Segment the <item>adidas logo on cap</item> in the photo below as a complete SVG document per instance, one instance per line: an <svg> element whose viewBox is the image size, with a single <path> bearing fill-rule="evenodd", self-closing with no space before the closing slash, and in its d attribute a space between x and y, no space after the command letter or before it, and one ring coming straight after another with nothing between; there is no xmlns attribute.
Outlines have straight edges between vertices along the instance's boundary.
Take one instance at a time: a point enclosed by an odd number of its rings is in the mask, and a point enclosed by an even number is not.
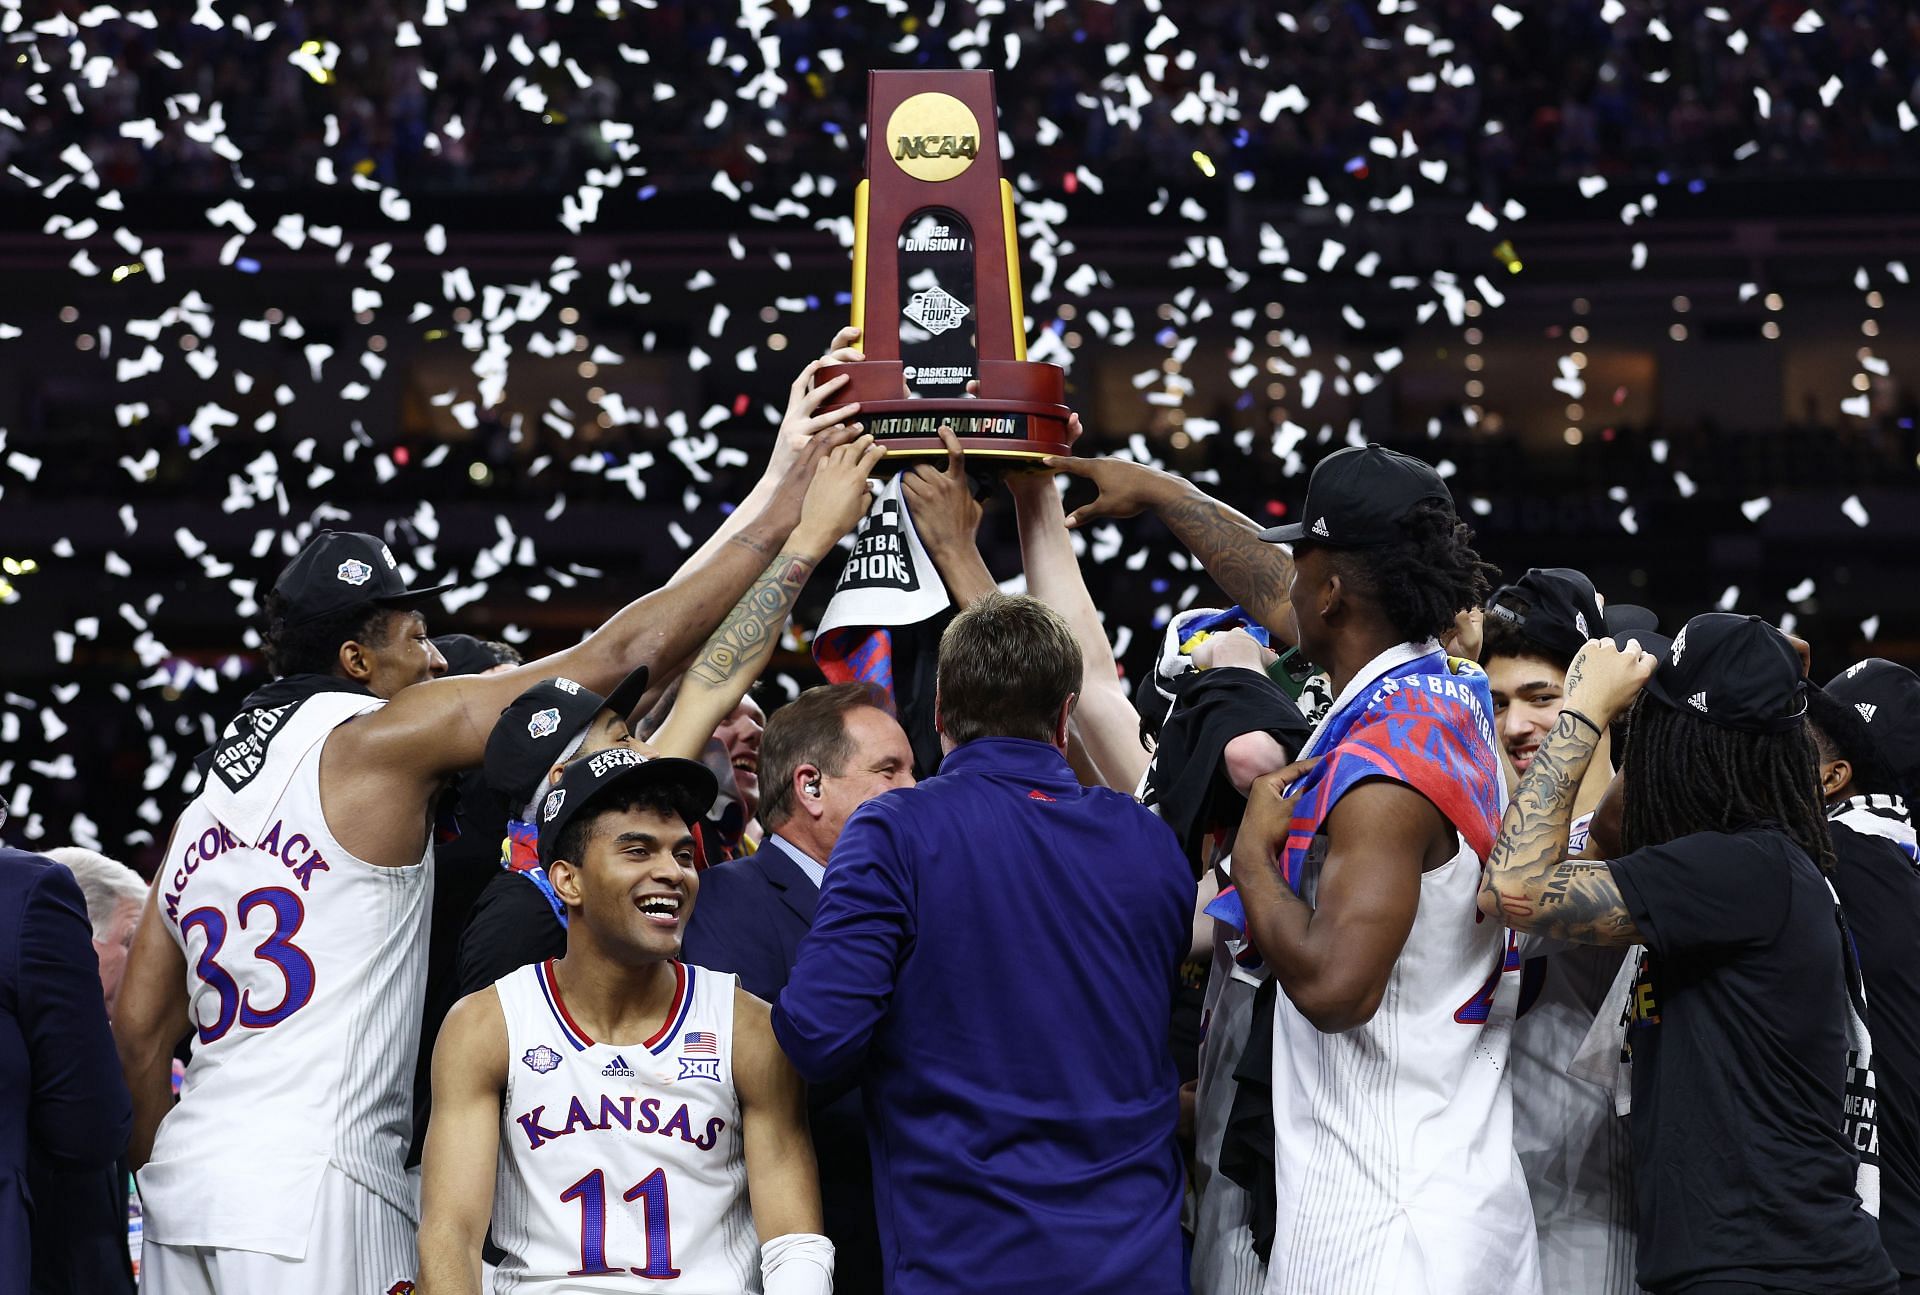
<svg viewBox="0 0 1920 1295"><path fill-rule="evenodd" d="M603 1069L601 1073L604 1077L635 1077L635 1072L629 1065L623 1055L617 1054Z"/></svg>
<svg viewBox="0 0 1920 1295"><path fill-rule="evenodd" d="M1311 533L1320 536L1324 538L1329 536L1329 530L1324 517L1314 520L1310 528Z"/></svg>
<svg viewBox="0 0 1920 1295"><path fill-rule="evenodd" d="M1860 702L1855 707L1864 722L1870 723L1877 711L1877 705L1872 703Z"/></svg>
<svg viewBox="0 0 1920 1295"><path fill-rule="evenodd" d="M1704 690L1688 697L1688 704L1694 708L1704 713L1708 711L1707 694Z"/></svg>

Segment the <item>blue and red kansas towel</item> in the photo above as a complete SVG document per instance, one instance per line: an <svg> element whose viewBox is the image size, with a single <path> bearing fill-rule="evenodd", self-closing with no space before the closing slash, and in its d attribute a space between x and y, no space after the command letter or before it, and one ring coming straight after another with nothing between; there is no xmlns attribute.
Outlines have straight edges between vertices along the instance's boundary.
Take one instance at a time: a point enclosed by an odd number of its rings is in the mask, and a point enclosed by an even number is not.
<svg viewBox="0 0 1920 1295"><path fill-rule="evenodd" d="M1491 695L1486 675L1470 662L1449 659L1437 645L1425 649L1406 647L1375 673L1376 684L1353 691L1327 718L1301 755L1324 758L1288 791L1301 795L1279 864L1289 886L1298 892L1310 843L1338 799L1360 781L1383 777L1409 785L1432 801L1481 859L1485 860L1499 831L1501 778L1493 747ZM1245 911L1236 889L1229 888L1205 910L1240 930L1246 929Z"/></svg>

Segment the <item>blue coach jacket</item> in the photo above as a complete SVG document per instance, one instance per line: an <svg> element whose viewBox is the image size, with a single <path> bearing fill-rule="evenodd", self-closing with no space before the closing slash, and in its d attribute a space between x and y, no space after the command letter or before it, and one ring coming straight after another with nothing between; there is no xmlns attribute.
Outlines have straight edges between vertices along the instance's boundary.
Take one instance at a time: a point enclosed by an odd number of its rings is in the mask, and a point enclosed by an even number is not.
<svg viewBox="0 0 1920 1295"><path fill-rule="evenodd" d="M856 1076L863 1085L888 1295L1074 1295L1078 1292L1172 1295L1186 1287L1178 1218L1183 1178L1175 1139L1178 1082L1170 1051L1169 1020L1178 966L1188 946L1195 883L1171 830L1125 794L1080 787L1060 752L1041 742L994 738L959 746L932 780L870 800L851 817L832 855L810 933L772 1015L776 1037L801 1073L815 1083Z"/></svg>

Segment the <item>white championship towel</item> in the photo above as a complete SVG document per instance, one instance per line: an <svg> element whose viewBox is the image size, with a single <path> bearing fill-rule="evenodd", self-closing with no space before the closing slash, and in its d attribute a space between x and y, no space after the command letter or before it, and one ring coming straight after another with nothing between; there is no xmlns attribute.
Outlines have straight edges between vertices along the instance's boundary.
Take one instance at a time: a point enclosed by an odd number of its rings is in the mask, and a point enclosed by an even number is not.
<svg viewBox="0 0 1920 1295"><path fill-rule="evenodd" d="M848 627L912 625L929 619L951 604L945 586L913 527L899 475L883 486L857 530L854 550L846 563L817 633Z"/></svg>

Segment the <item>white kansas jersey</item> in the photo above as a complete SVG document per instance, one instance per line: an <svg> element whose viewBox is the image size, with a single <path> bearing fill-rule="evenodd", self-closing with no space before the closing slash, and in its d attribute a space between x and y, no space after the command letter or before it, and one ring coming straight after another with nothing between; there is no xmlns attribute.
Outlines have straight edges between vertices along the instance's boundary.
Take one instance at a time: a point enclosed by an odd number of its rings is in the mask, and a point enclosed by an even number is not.
<svg viewBox="0 0 1920 1295"><path fill-rule="evenodd" d="M431 886L427 856L409 867L379 867L355 858L331 835L321 803L318 770L326 736L341 723L380 705L365 695L332 694L310 699L284 720L263 769L236 796L204 791L181 815L156 881L160 919L183 951L194 1036L182 1099L160 1122L151 1160L138 1174L146 1239L164 1244L251 1250L303 1260L327 1164L416 1219L416 1203L402 1164L410 1130L411 1082L424 994L425 921Z"/></svg>
<svg viewBox="0 0 1920 1295"><path fill-rule="evenodd" d="M1523 959L1511 1064L1515 1144L1534 1204L1543 1286L1558 1295L1632 1295L1636 1291L1630 1145L1626 1120L1614 1112L1611 1091L1568 1072L1597 1015L1619 1011L1620 1003L1607 1001L1628 950L1564 944L1521 935L1518 941ZM1579 854L1587 845L1591 814L1572 822L1568 853ZM1532 945L1551 952L1531 953Z"/></svg>
<svg viewBox="0 0 1920 1295"><path fill-rule="evenodd" d="M1464 844L1449 862L1422 875L1416 919L1371 1021L1345 1033L1322 1034L1281 994L1275 1008L1274 1099L1278 1218L1266 1289L1274 1295L1377 1295L1384 1291L1432 1295L1537 1295L1540 1289L1531 1205L1514 1151L1506 1067L1517 992L1518 957L1500 924L1477 914L1480 861ZM1306 862L1304 897L1314 902L1326 841L1316 839Z"/></svg>
<svg viewBox="0 0 1920 1295"><path fill-rule="evenodd" d="M507 1029L509 1060L491 1230L494 1242L507 1253L495 1277L494 1295L572 1295L576 1293L658 1291L684 1295L739 1295L760 1290L758 1239L750 1212L732 1059L735 977L674 961L674 1001L656 1035L638 1044L606 1044L591 1040L570 1017L548 962L524 967L495 983Z"/></svg>

